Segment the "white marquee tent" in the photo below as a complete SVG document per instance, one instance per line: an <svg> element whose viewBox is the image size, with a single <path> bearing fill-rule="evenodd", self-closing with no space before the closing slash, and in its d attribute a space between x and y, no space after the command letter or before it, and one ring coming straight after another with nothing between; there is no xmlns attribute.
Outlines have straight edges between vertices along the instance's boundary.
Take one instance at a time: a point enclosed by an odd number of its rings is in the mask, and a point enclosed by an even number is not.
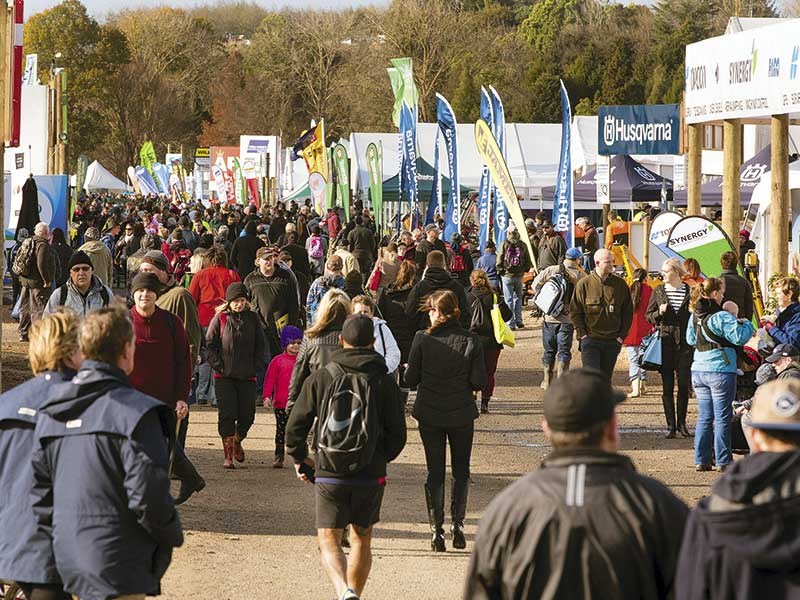
<svg viewBox="0 0 800 600"><path fill-rule="evenodd" d="M121 191L127 191L131 188L127 184L116 177L112 174L96 160L88 166L84 187L84 190L89 191L98 190Z"/></svg>

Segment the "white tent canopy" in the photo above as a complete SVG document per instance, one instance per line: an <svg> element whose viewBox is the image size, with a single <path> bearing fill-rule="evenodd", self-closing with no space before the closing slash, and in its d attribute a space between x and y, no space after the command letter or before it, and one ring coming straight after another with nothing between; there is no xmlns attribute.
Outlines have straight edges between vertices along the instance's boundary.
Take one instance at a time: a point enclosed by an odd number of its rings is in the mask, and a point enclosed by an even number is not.
<svg viewBox="0 0 800 600"><path fill-rule="evenodd" d="M88 166L84 187L84 190L89 191L98 190L121 191L125 191L129 190L129 186L112 174L96 160Z"/></svg>

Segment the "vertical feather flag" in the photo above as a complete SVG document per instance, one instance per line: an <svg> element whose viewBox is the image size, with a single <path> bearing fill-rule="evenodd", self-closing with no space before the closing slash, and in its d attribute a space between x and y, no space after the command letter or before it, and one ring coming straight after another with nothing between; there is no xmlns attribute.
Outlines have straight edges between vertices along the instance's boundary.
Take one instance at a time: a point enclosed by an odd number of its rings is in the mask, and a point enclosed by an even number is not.
<svg viewBox="0 0 800 600"><path fill-rule="evenodd" d="M566 232L566 240L568 247L574 247L574 201L573 178L571 164L571 110L568 96L563 81L561 81L562 125L562 133L561 154L554 198L552 221L557 232Z"/></svg>
<svg viewBox="0 0 800 600"><path fill-rule="evenodd" d="M517 199L508 199L502 198L498 189L495 186L493 190L494 194L493 212L494 214L494 240L497 247L499 248L502 242L506 239L507 235L506 231L509 223L508 213L505 202ZM505 131L505 121L504 108L499 95L493 87L489 86L491 97L493 122L493 134L500 148L504 161L506 158Z"/></svg>
<svg viewBox="0 0 800 600"><path fill-rule="evenodd" d="M481 254L484 253L489 237L492 210L490 205L491 177L488 167L484 164L482 170L479 189L478 208L479 239ZM482 85L481 89L480 112L480 117L492 128L494 123L491 100L485 88Z"/></svg>
<svg viewBox="0 0 800 600"><path fill-rule="evenodd" d="M444 236L448 241L452 235L460 233L461 219L460 192L460 180L458 162L458 151L457 124L454 112L448 101L441 95L437 93L437 118L438 128L444 139L450 175L450 181L447 210L446 208Z"/></svg>

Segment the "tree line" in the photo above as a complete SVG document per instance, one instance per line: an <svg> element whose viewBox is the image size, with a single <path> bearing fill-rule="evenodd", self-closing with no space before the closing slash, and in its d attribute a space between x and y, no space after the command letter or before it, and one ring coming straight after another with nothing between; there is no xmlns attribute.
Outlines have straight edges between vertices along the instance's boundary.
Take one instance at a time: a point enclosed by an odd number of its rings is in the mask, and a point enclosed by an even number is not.
<svg viewBox="0 0 800 600"><path fill-rule="evenodd" d="M654 6L626 5L595 0L394 0L387 6L331 11L271 11L249 2L224 3L184 10L163 7L120 11L99 24L78 0L67 0L30 18L24 28L25 53L39 53L41 82L48 81L50 62L58 51L62 56L55 65L68 69L69 165L82 154L98 159L118 174L137 161L138 149L146 138L154 141L158 153L183 146L187 153L196 146L236 144L241 133L279 134L290 144L313 118L325 117L330 139L356 131L390 131L393 98L386 71L391 57L413 57L422 121L435 120L435 93L445 94L461 123L478 119L480 85L494 85L503 99L508 122L560 122L559 78L565 81L576 114L595 114L599 104L679 103L684 85L684 46L723 32L730 16L779 16L773 0L659 0Z"/></svg>

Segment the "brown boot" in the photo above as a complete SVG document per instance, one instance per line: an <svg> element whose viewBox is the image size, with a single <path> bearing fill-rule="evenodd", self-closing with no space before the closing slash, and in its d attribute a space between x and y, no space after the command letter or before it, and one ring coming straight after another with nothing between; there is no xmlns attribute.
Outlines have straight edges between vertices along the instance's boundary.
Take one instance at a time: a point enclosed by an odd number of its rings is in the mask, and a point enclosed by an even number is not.
<svg viewBox="0 0 800 600"><path fill-rule="evenodd" d="M233 455L236 461L240 463L245 462L245 453L241 444L241 440L237 432L233 437L234 442L233 451Z"/></svg>
<svg viewBox="0 0 800 600"><path fill-rule="evenodd" d="M224 437L222 438L224 454L224 461L223 468L228 469L234 469L235 467L233 462L234 444L234 439L233 435L228 437Z"/></svg>

